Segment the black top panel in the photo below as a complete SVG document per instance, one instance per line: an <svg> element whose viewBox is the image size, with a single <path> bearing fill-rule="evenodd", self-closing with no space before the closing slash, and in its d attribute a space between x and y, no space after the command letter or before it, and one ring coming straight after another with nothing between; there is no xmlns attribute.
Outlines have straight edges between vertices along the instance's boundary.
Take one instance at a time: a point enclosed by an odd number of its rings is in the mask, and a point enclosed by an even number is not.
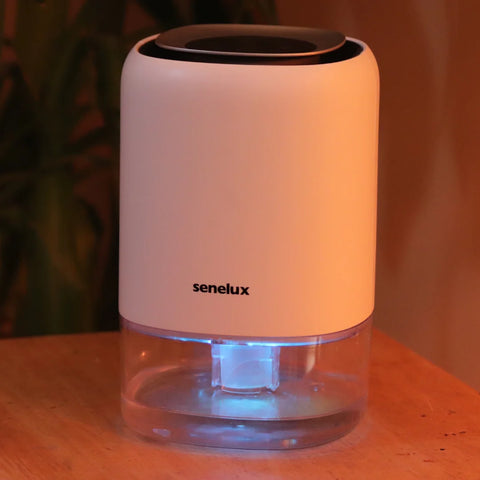
<svg viewBox="0 0 480 480"><path fill-rule="evenodd" d="M263 55L294 54L315 52L316 48L315 44L305 40L275 36L243 35L232 35L230 36L219 36L196 39L188 42L185 46L185 50L193 50L200 51L211 54L216 53L235 55L241 53L247 56L261 54Z"/></svg>
<svg viewBox="0 0 480 480"><path fill-rule="evenodd" d="M213 63L248 64L275 64L279 65L333 63L357 56L363 50L359 44L346 40L343 34L332 31L308 28L261 25L226 25L194 25L176 28L161 34L153 41L143 44L139 50L143 55L174 60Z"/></svg>

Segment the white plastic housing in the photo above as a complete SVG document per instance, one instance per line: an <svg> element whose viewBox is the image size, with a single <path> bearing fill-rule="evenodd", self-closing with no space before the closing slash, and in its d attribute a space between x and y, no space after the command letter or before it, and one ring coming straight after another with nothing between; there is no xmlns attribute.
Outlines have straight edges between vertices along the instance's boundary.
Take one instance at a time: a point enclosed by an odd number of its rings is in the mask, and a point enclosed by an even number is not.
<svg viewBox="0 0 480 480"><path fill-rule="evenodd" d="M154 58L138 53L146 38L131 51L124 66L122 81L120 252L120 314L129 321L149 327L192 334L251 337L292 337L326 334L356 326L371 315L374 302L378 97L378 69L370 49L360 41L363 51L353 58L335 63L308 65L252 65L191 62ZM246 287L248 294L231 294L232 287Z"/></svg>

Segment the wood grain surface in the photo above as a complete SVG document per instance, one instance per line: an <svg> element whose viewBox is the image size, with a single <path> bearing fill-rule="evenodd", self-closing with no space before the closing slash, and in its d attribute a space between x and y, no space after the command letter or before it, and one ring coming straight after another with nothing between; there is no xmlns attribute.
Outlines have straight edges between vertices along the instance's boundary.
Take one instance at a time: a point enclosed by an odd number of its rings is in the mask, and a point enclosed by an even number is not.
<svg viewBox="0 0 480 480"><path fill-rule="evenodd" d="M370 397L368 412L357 428L344 438L323 446L293 451L258 451L226 450L154 443L138 438L124 426L120 414L119 333L104 333L0 340L0 480L88 479L166 479L293 479L358 480L435 479L480 480L480 396L477 392L376 330L372 344Z"/></svg>

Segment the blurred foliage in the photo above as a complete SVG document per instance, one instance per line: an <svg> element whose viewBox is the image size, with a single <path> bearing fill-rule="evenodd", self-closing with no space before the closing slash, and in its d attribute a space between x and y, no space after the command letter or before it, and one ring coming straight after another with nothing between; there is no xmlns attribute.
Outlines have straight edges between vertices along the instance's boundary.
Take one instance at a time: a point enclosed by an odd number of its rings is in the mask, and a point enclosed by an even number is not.
<svg viewBox="0 0 480 480"><path fill-rule="evenodd" d="M117 327L117 303L119 92L121 65L132 44L143 36L176 26L193 23L276 23L274 2L270 0L245 1L91 0L16 0L14 26L5 25L6 1L0 0L0 262L0 336L27 335L112 329ZM148 20L136 26L136 33L124 34L131 12ZM15 34L4 35L7 30Z"/></svg>

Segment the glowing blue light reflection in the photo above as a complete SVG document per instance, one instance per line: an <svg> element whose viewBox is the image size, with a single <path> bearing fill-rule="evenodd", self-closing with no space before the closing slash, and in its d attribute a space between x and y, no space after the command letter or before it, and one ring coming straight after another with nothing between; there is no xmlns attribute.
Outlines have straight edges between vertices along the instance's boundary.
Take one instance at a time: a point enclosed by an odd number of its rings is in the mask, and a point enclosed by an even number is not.
<svg viewBox="0 0 480 480"><path fill-rule="evenodd" d="M258 393L264 389L275 391L279 385L279 359L280 351L279 347L243 345L231 343L212 343L212 387L220 387L224 391L231 393L251 394Z"/></svg>
<svg viewBox="0 0 480 480"><path fill-rule="evenodd" d="M356 336L362 328L363 323L342 331L321 335L297 337L259 337L255 338L227 336L219 336L163 330L140 325L122 318L124 328L159 338L183 342L193 342L203 344L210 344L214 343L223 344L231 344L253 346L282 347L292 347L316 345L324 344Z"/></svg>

